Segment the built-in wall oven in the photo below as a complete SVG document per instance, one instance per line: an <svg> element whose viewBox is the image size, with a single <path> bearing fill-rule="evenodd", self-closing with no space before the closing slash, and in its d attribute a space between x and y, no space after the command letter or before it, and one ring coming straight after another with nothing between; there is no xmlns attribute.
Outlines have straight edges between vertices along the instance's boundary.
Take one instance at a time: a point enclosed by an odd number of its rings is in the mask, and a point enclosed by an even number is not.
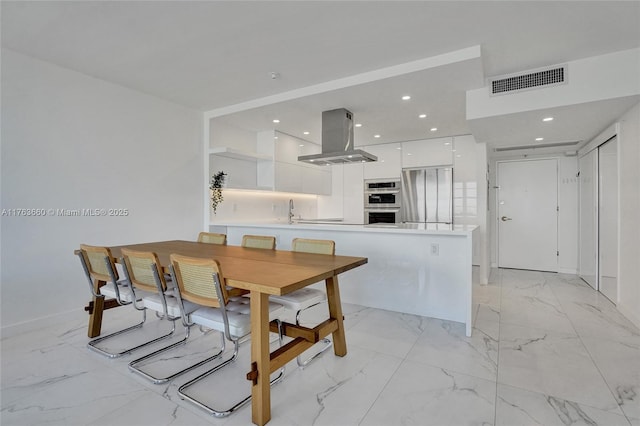
<svg viewBox="0 0 640 426"><path fill-rule="evenodd" d="M388 223L400 223L401 219L401 215L400 208L378 208L380 209L372 208L365 208L365 224Z"/></svg>
<svg viewBox="0 0 640 426"><path fill-rule="evenodd" d="M401 220L401 179L370 179L364 181L364 196L365 224L384 223L399 223Z"/></svg>

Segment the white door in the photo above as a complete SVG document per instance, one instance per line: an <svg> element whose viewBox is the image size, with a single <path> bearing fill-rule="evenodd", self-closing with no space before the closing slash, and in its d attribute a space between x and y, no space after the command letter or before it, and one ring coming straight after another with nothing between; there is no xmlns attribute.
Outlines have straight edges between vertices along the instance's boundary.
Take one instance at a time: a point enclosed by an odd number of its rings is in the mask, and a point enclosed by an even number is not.
<svg viewBox="0 0 640 426"><path fill-rule="evenodd" d="M579 186L580 190L579 227L579 276L586 282L595 289L597 289L597 226L597 150L593 150L579 159Z"/></svg>
<svg viewBox="0 0 640 426"><path fill-rule="evenodd" d="M534 160L503 162L498 162L498 267L557 272L557 162L554 158L544 160Z"/></svg>

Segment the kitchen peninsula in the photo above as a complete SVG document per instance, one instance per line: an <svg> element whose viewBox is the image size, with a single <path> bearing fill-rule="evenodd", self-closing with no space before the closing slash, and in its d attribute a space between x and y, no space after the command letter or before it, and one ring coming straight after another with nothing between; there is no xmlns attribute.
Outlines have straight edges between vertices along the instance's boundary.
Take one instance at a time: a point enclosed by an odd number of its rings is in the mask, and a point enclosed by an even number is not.
<svg viewBox="0 0 640 426"><path fill-rule="evenodd" d="M229 223L212 224L211 231L227 233L228 244L239 245L244 234L271 235L277 237L277 249L290 250L292 238L332 239L336 244L336 254L368 257L368 265L346 272L340 276L342 302L459 322L466 324L466 336L472 335L472 239L477 237L478 227L471 225L419 224L392 224L358 225L303 223Z"/></svg>

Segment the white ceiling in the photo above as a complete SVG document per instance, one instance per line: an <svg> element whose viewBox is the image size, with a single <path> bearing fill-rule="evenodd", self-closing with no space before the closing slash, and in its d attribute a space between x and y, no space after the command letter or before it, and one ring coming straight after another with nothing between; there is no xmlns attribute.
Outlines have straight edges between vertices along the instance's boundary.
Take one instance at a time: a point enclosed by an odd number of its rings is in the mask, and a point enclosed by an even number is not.
<svg viewBox="0 0 640 426"><path fill-rule="evenodd" d="M344 2L289 1L279 2L164 1L122 2L1 1L2 43L4 47L202 111L219 109L347 77L480 45L482 60L470 60L282 102L231 115L223 119L240 127L262 130L273 127L272 118L280 118L278 130L313 141L319 142L321 110L343 107L350 109L363 127L356 132L356 145L471 133L465 116L465 91L483 86L486 77L532 69L640 46L640 2L585 1L551 2L366 1ZM602 131L635 99L580 106L554 112L572 122L554 121L557 132L551 140L587 140ZM540 121L525 114L515 114L473 124L478 141L532 140ZM404 93L413 96L407 103L399 99ZM416 118L422 112L429 114L425 120ZM280 77L272 80L270 72L280 73ZM383 136L373 139L374 132Z"/></svg>

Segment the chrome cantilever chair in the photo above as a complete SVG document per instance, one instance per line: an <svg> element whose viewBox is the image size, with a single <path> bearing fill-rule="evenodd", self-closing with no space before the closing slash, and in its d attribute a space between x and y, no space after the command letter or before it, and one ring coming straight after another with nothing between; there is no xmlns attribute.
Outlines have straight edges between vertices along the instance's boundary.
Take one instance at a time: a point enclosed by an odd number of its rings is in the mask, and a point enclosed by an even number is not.
<svg viewBox="0 0 640 426"><path fill-rule="evenodd" d="M209 259L195 258L171 254L171 272L179 290L178 294L183 303L191 302L203 306L189 315L185 310L182 314L184 321L189 324L197 324L203 327L219 331L228 340L234 343L234 350L231 356L214 367L181 386L178 391L180 397L195 404L215 417L223 417L227 416L250 401L251 395L244 398L227 409L221 410L213 408L207 403L197 399L186 392L190 387L234 361L237 357L241 338L250 334L251 324L249 298L239 298L230 301L225 283L225 279L219 264L215 259ZM278 317L284 310L282 306L274 303L269 303L269 318L278 324L280 346L282 344L282 329ZM284 373L284 366L278 375L271 381L272 385L280 381Z"/></svg>
<svg viewBox="0 0 640 426"><path fill-rule="evenodd" d="M226 234L205 232L200 232L198 236L198 242L211 244L226 245L227 243L227 238Z"/></svg>
<svg viewBox="0 0 640 426"><path fill-rule="evenodd" d="M270 296L270 300L280 304L286 308L295 312L295 317L296 325L300 325L300 316L301 312L328 300L325 292L321 290L306 287L288 294L279 296ZM307 239L297 238L292 241L292 251L299 252L333 255L335 254L335 241L327 240ZM332 341L324 337L321 341L324 345L321 350L311 357L303 361L301 356L297 356L297 363L300 368L303 368L327 350L332 347Z"/></svg>
<svg viewBox="0 0 640 426"><path fill-rule="evenodd" d="M172 329L169 335L173 334L176 328L175 321L183 318L183 310L187 315L199 308L199 306L190 302L180 303L180 299L176 297L177 292L176 288L169 288L164 276L160 271L160 264L156 254L152 252L144 252L122 249L124 272L131 285L131 289L137 300L140 300L143 305L142 309L152 309L161 318L172 322ZM222 339L221 348L219 352L205 359L176 372L164 377L158 377L146 372L142 368L150 360L172 349L185 344L190 336L190 326L182 320L185 333L183 339L150 353L129 363L129 370L139 374L157 384L165 383L174 378L218 358L224 352L224 339Z"/></svg>
<svg viewBox="0 0 640 426"><path fill-rule="evenodd" d="M91 293L94 297L115 299L119 305L131 305L142 312L142 320L137 324L104 336L93 339L88 344L88 348L110 358L117 358L162 339L170 336L170 334L151 339L135 346L116 352L111 352L98 346L101 343L109 339L141 328L146 320L146 310L140 308L134 303L135 297L127 280L120 280L109 248L104 247L81 244L78 253L81 263L89 283ZM94 285L94 280L107 282L96 291Z"/></svg>

